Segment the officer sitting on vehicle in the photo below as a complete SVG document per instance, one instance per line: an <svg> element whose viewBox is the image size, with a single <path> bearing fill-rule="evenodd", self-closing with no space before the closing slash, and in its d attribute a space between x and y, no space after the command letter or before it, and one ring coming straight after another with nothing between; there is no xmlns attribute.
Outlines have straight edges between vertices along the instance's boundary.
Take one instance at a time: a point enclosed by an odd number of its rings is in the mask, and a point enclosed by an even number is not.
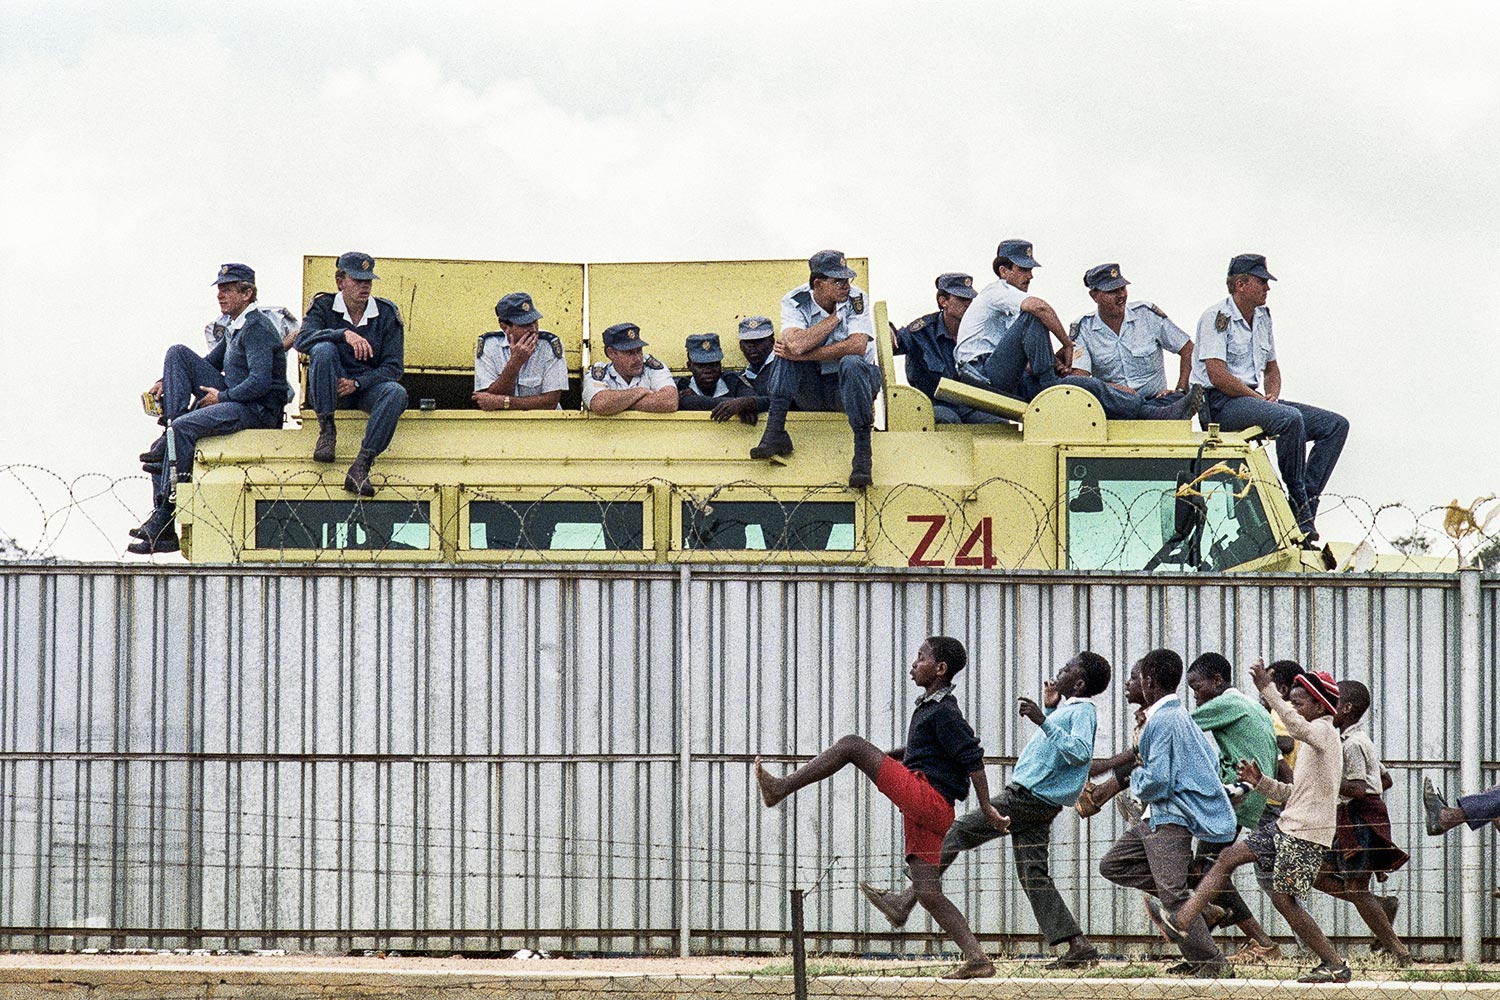
<svg viewBox="0 0 1500 1000"><path fill-rule="evenodd" d="M404 373L404 326L393 301L371 296L372 282L377 278L374 258L354 251L338 257L335 274L336 293L316 293L293 346L309 357L308 401L318 418L320 430L312 457L316 462L331 463L335 460L336 436L335 410L357 407L369 415L362 445L344 480L344 490L367 497L376 495L369 474L373 460L388 447L409 397L399 381Z"/></svg>
<svg viewBox="0 0 1500 1000"><path fill-rule="evenodd" d="M488 411L518 409L560 409L560 395L568 386L568 372L561 340L554 333L539 330L538 322L543 315L534 305L532 297L524 292L513 292L502 297L494 308L501 330L480 335L476 351L475 391L471 397L480 409Z"/></svg>
<svg viewBox="0 0 1500 1000"><path fill-rule="evenodd" d="M1072 368L1073 376L1092 376L1116 391L1136 396L1141 402L1142 416L1147 419L1155 408L1172 406L1192 394L1195 409L1203 395L1201 387L1189 387L1194 342L1153 303L1146 301L1128 303L1127 281L1116 262L1091 267L1082 279L1098 309L1074 322L1070 331L1075 347ZM1180 357L1175 390L1168 385L1161 351L1171 351Z"/></svg>
<svg viewBox="0 0 1500 1000"><path fill-rule="evenodd" d="M962 317L976 294L971 275L950 271L939 276L935 282L938 311L927 314L895 332L895 353L905 355L905 370L908 383L933 399L934 420L938 423L1002 423L1005 418L960 404L937 402L934 398L939 379L958 379L954 350Z"/></svg>
<svg viewBox="0 0 1500 1000"><path fill-rule="evenodd" d="M262 311L251 307L257 296L254 271L246 264L232 263L221 266L214 282L221 311L229 319L223 339L203 358L184 345L174 345L166 351L160 388L160 424L170 423L177 478L182 481L190 476L196 443L203 438L228 434L244 428L278 428L288 396L285 349L278 329ZM129 534L140 540L127 547L132 554L148 554L177 551L180 545L174 528L174 463L168 461L167 433L162 435L140 459L153 475L153 511L149 518Z"/></svg>
<svg viewBox="0 0 1500 1000"><path fill-rule="evenodd" d="M670 372L657 358L643 353L647 342L639 337L640 329L636 324L625 322L608 327L603 334L604 352L609 362L592 365L583 379L583 405L588 411L601 415L611 415L630 410L655 413L672 413L678 409L678 392Z"/></svg>
<svg viewBox="0 0 1500 1000"><path fill-rule="evenodd" d="M754 396L754 391L736 372L725 372L722 367L723 353L718 335L713 332L690 335L685 341L690 375L676 379L680 411L709 411L713 420L721 422L737 416L746 424L755 424L758 413L768 401Z"/></svg>
<svg viewBox="0 0 1500 1000"><path fill-rule="evenodd" d="M739 372L743 381L754 389L760 398L765 399L766 404L759 407L763 413L769 404L768 393L769 374L776 361L773 350L775 341L772 321L767 316L747 316L739 322L738 329L739 350L746 361L746 367Z"/></svg>
<svg viewBox="0 0 1500 1000"><path fill-rule="evenodd" d="M856 272L848 268L843 253L826 249L809 258L809 282L788 292L781 301L782 330L774 349L778 360L770 377L767 427L759 444L749 452L752 459L764 459L792 453L794 443L785 428L786 415L793 404L803 411L844 411L853 432L854 446L848 485L857 488L872 484L871 430L873 426L873 402L882 382L876 362L873 326L864 291L849 284Z"/></svg>

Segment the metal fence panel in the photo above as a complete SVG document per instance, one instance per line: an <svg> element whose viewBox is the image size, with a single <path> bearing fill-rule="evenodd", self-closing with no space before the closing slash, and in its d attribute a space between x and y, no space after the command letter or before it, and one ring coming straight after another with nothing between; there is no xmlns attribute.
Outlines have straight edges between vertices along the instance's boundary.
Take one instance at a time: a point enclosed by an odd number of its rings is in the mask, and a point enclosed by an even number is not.
<svg viewBox="0 0 1500 1000"><path fill-rule="evenodd" d="M0 571L0 927L0 945L23 948L195 942L343 950L360 947L633 949L671 947L685 918L700 948L774 948L787 925L786 888L810 885L808 925L832 943L867 950L929 948L930 923L918 913L901 939L858 896L858 880L899 881L902 830L895 810L851 771L771 811L759 805L749 761L764 753L778 770L852 732L886 746L902 743L914 693L906 668L925 635L955 634L971 651L958 696L992 758L995 788L1034 730L1014 709L1079 648L1096 649L1116 666L1110 690L1100 697L1099 756L1126 745L1132 722L1122 697L1128 665L1151 647L1222 652L1237 664L1288 657L1370 684L1376 706L1370 729L1396 780L1386 799L1412 861L1389 885L1404 898L1397 931L1414 939L1457 939L1457 845L1420 834L1421 779L1425 771L1457 793L1458 730L1457 582L1452 578L1141 578L1052 574L976 575L703 567L689 577L653 569L507 571L197 569L13 566ZM1094 874L1122 821L1110 810L1085 823L1068 810L1054 825L1053 872L1091 937L1146 935L1140 902ZM1004 842L962 857L947 883L981 933L1035 934ZM1483 588L1484 761L1495 760L1500 586ZM1313 911L1337 934L1363 933L1352 908L1316 898ZM679 844L679 809L687 793L689 844ZM1270 909L1241 875L1247 898L1274 922ZM679 755L686 739L690 757L685 790ZM1490 862L1469 880L1489 885Z"/></svg>

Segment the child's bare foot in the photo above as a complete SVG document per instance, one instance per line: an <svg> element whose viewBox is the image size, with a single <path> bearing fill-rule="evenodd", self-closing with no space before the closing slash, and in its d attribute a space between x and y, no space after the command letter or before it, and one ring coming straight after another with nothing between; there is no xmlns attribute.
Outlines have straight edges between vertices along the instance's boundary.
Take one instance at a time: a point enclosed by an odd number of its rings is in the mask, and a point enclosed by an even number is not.
<svg viewBox="0 0 1500 1000"><path fill-rule="evenodd" d="M768 807L775 807L786 795L779 790L779 780L770 775L763 767L761 758L757 756L754 761L754 772L764 805Z"/></svg>

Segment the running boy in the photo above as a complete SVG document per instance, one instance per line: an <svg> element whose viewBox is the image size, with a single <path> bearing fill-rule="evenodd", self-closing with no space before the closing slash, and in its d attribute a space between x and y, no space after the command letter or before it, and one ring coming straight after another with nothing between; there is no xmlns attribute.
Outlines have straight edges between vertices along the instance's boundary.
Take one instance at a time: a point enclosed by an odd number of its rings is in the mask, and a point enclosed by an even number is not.
<svg viewBox="0 0 1500 1000"><path fill-rule="evenodd" d="M1020 753L1011 781L990 802L999 813L1008 818L1017 875L1048 946L1067 943L1067 951L1046 967L1054 969L1084 968L1098 963L1099 953L1085 935L1053 882L1047 863L1052 822L1063 808L1073 805L1087 777L1097 729L1097 709L1089 700L1107 688L1111 670L1106 658L1086 650L1068 661L1056 678L1043 684L1043 707L1025 696L1018 699L1019 715L1040 727ZM939 874L955 861L959 853L979 846L1007 832L992 825L981 811L972 811L957 821L943 838ZM915 886L896 893L861 882L860 889L896 928L904 925L917 901Z"/></svg>
<svg viewBox="0 0 1500 1000"><path fill-rule="evenodd" d="M983 750L953 697L952 680L966 665L966 650L957 639L936 635L923 642L909 671L913 682L925 692L916 701L905 746L885 752L861 737L848 735L801 767L779 778L768 774L757 756L754 771L764 804L771 808L804 786L829 778L850 762L866 774L883 794L899 807L904 819L905 854L916 899L962 951L964 962L944 978L968 979L992 976L995 970L960 911L943 895L940 884L942 839L954 822L954 800L964 800L972 783L985 821L996 831L1005 832L1009 822L991 803L983 765Z"/></svg>
<svg viewBox="0 0 1500 1000"><path fill-rule="evenodd" d="M1322 963L1297 979L1303 983L1348 983L1352 972L1298 899L1307 897L1333 839L1337 797L1343 775L1342 746L1333 722L1340 688L1330 675L1323 672L1303 672L1295 677L1289 701L1282 697L1262 659L1249 668L1254 682L1269 706L1300 745L1291 784L1266 776L1252 759L1240 762L1239 777L1265 796L1285 802L1275 824L1260 827L1253 836L1224 850L1191 897L1176 910L1166 910L1147 900L1167 933L1180 936L1221 889L1235 868L1254 861L1257 879L1289 926L1320 958Z"/></svg>
<svg viewBox="0 0 1500 1000"><path fill-rule="evenodd" d="M1396 896L1376 896L1369 891L1371 874L1384 875L1402 868L1410 857L1393 843L1390 816L1381 796L1384 789L1381 761L1361 721L1371 705L1370 691L1362 682L1347 680L1339 683L1339 705L1333 721L1342 734L1343 766L1334 846L1315 885L1319 890L1352 903L1375 936L1381 949L1391 954L1399 965L1409 965L1413 958L1394 931L1391 922Z"/></svg>

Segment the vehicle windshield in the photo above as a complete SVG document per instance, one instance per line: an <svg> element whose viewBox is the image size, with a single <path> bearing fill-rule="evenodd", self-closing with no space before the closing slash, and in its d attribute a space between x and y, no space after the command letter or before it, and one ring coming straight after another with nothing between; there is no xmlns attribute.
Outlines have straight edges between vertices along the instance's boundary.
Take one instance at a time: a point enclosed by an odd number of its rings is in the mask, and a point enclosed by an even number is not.
<svg viewBox="0 0 1500 1000"><path fill-rule="evenodd" d="M1250 480L1243 460L1172 458L1095 458L1071 455L1067 460L1067 505L1066 514L1067 564L1069 569L1123 571L1224 571L1276 551L1277 545L1255 484Z"/></svg>

